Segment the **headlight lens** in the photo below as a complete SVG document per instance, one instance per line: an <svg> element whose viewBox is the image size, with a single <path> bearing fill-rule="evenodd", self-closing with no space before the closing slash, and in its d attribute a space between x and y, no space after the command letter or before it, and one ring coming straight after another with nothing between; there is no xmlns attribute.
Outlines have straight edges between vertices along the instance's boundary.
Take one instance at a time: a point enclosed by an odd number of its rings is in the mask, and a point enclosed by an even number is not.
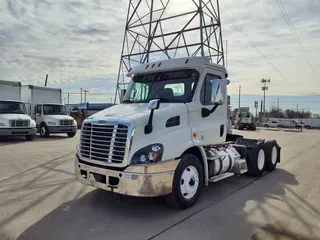
<svg viewBox="0 0 320 240"><path fill-rule="evenodd" d="M56 123L51 121L48 121L48 125L56 125Z"/></svg>
<svg viewBox="0 0 320 240"><path fill-rule="evenodd" d="M5 124L4 123L0 123L0 126L5 126Z"/></svg>
<svg viewBox="0 0 320 240"><path fill-rule="evenodd" d="M140 164L153 163L161 161L163 153L163 145L159 143L155 143L147 146L141 149L134 154L131 160L131 164Z"/></svg>

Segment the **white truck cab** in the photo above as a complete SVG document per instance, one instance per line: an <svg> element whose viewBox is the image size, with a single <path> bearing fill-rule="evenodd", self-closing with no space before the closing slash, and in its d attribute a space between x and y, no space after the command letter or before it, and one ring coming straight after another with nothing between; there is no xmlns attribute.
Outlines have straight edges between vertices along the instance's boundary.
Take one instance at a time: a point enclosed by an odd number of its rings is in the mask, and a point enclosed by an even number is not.
<svg viewBox="0 0 320 240"><path fill-rule="evenodd" d="M235 128L239 130L242 130L246 128L246 129L255 131L256 130L256 126L253 120L253 116L249 111L245 111L241 110L237 112L236 117L235 124Z"/></svg>
<svg viewBox="0 0 320 240"><path fill-rule="evenodd" d="M26 106L22 101L10 100L0 100L0 137L19 136L25 136L28 141L33 140L33 138L36 133L36 124L27 113Z"/></svg>
<svg viewBox="0 0 320 240"><path fill-rule="evenodd" d="M75 137L77 130L77 122L70 116L67 113L65 105L57 103L39 103L34 105L33 119L36 121L37 128L39 132L41 137L48 137L50 133L66 133L70 137Z"/></svg>
<svg viewBox="0 0 320 240"><path fill-rule="evenodd" d="M181 209L188 208L195 204L200 194L202 187L231 176L246 173L253 176L260 176L265 169L272 171L280 160L280 148L275 141L249 140L237 135L231 135L227 133L228 129L227 76L226 70L223 66L210 63L209 59L204 57L195 57L168 60L139 65L129 70L128 76L132 79L120 104L99 112L87 118L82 124L80 141L77 148L75 160L75 172L77 180L84 184L126 195L145 197L165 196L168 202Z"/></svg>

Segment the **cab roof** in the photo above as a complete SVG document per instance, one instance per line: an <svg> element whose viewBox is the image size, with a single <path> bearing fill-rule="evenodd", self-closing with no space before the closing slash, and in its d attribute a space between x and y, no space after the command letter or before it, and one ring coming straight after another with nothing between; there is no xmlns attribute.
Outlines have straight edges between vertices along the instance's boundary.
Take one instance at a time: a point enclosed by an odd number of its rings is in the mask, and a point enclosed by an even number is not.
<svg viewBox="0 0 320 240"><path fill-rule="evenodd" d="M138 65L133 67L128 70L127 76L130 77L134 74L143 74L155 72L166 71L170 70L187 69L199 69L206 65L209 67L212 67L224 72L226 72L226 70L224 66L217 64L211 63L209 58L207 57L188 57L186 58L179 58L159 61L143 64Z"/></svg>

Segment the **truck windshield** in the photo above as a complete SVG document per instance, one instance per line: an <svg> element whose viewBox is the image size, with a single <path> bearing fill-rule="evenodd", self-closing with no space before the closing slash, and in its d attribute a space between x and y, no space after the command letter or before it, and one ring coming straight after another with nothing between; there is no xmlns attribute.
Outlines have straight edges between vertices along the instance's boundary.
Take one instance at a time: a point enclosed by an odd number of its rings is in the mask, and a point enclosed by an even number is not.
<svg viewBox="0 0 320 240"><path fill-rule="evenodd" d="M135 75L131 81L122 102L125 103L145 103L152 99L160 99L160 101L169 102L182 102L180 103L190 102L192 99L195 87L199 77L198 71L189 69L187 70L171 71L165 72L145 74L139 75Z"/></svg>
<svg viewBox="0 0 320 240"><path fill-rule="evenodd" d="M25 104L21 102L5 101L0 101L0 114L26 114L26 109Z"/></svg>
<svg viewBox="0 0 320 240"><path fill-rule="evenodd" d="M63 105L54 105L44 104L43 107L43 111L44 115L67 115L66 107Z"/></svg>

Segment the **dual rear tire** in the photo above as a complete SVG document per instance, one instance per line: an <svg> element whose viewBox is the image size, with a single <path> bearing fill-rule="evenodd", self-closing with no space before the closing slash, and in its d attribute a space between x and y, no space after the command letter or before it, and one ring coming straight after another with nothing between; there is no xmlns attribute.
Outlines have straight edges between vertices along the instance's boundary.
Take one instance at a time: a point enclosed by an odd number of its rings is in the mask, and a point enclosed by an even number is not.
<svg viewBox="0 0 320 240"><path fill-rule="evenodd" d="M253 148L249 148L246 154L246 158L248 169L248 174L249 176L258 177L262 176L262 175L265 170L269 171L273 171L275 169L280 158L279 147L276 141L274 140L266 140L268 141L256 143Z"/></svg>

